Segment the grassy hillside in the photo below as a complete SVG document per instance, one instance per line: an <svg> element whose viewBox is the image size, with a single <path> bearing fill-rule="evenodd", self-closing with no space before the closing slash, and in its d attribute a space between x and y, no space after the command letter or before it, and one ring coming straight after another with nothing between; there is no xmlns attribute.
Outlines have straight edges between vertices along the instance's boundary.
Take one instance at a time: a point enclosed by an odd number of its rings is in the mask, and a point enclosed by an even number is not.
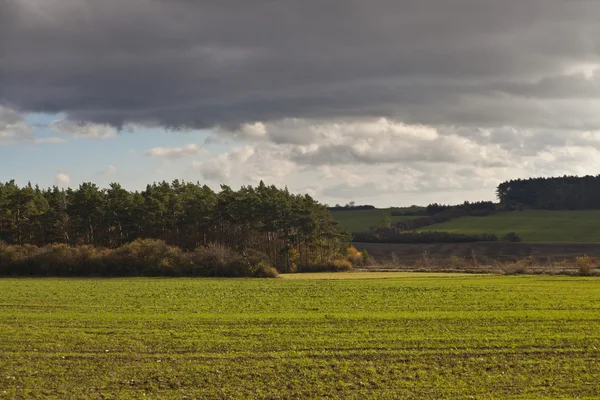
<svg viewBox="0 0 600 400"><path fill-rule="evenodd" d="M421 229L418 231L444 231L456 233L480 233L485 232L494 233L500 236L509 232L515 232L521 236L524 241L529 242L600 242L600 210L568 211L549 211L530 210L501 213L485 217L462 217L445 223L433 225Z"/></svg>
<svg viewBox="0 0 600 400"><path fill-rule="evenodd" d="M314 279L174 279L147 278L103 279L0 279L0 398L12 399L41 398L212 399L387 399L410 398L429 399L452 398L590 398L597 395L600 365L600 279L576 277L415 274L379 275L387 279L330 279L334 274L313 274L293 277Z"/></svg>
<svg viewBox="0 0 600 400"><path fill-rule="evenodd" d="M386 217L391 217L392 223L399 221L412 219L420 217L408 216L391 216L391 209L374 209L370 210L335 211L332 212L333 217L339 222L341 226L351 232L367 232L371 227L376 226Z"/></svg>

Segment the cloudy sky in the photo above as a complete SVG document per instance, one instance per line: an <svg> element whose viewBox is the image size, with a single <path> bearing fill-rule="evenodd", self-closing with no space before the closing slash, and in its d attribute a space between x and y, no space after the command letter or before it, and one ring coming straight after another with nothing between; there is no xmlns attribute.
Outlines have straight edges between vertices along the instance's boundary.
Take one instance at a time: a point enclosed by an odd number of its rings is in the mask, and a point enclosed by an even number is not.
<svg viewBox="0 0 600 400"><path fill-rule="evenodd" d="M131 189L142 189L148 182L178 178L206 183L210 186L255 184L260 180L310 194L329 205L351 201L386 206L493 199L495 186L503 180L521 177L600 173L600 2L593 0L252 0L4 0L0 2L0 180L67 186L91 180L104 187L114 180Z"/></svg>

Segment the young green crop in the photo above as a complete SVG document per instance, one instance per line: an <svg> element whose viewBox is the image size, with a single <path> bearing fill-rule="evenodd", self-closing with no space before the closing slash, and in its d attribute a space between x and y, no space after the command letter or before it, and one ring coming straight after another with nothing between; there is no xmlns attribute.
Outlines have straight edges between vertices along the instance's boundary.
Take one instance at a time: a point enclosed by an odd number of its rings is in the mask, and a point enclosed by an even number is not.
<svg viewBox="0 0 600 400"><path fill-rule="evenodd" d="M463 234L477 234L486 232L493 233L500 237L511 232L515 232L526 242L600 242L600 210L547 211L537 210L505 212L483 217L462 217L444 223L427 226L417 231L442 231Z"/></svg>
<svg viewBox="0 0 600 400"><path fill-rule="evenodd" d="M600 375L600 279L589 277L497 276L386 273L379 279L334 279L345 275L317 274L302 276L314 279L145 279L0 279L0 398L271 398L448 398L569 397L597 395Z"/></svg>

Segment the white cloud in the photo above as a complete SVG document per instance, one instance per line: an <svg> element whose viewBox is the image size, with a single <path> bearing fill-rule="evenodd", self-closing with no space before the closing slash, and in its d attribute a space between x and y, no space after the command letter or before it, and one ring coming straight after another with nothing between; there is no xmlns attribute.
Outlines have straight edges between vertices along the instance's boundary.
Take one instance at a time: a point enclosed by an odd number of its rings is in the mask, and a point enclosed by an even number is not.
<svg viewBox="0 0 600 400"><path fill-rule="evenodd" d="M107 167L101 170L94 173L95 178L100 178L105 177L116 174L117 172L117 168L113 165L108 165Z"/></svg>
<svg viewBox="0 0 600 400"><path fill-rule="evenodd" d="M55 178L55 181L57 185L64 186L69 185L70 181L71 183L71 179L68 174L62 173L58 173Z"/></svg>
<svg viewBox="0 0 600 400"><path fill-rule="evenodd" d="M57 137L46 137L42 138L36 138L34 139L34 143L38 144L53 143L65 143L69 141L65 139Z"/></svg>
<svg viewBox="0 0 600 400"><path fill-rule="evenodd" d="M359 118L331 120L311 120L295 118L285 118L285 119L262 122L246 123L236 130L225 130L218 127L214 129L218 134L230 136L237 139L258 140L267 140L280 144L289 144L308 145L323 142L338 144L346 138L373 138L382 134L398 138L414 138L427 141L435 139L438 135L437 131L431 127L420 125L409 125L387 118Z"/></svg>
<svg viewBox="0 0 600 400"><path fill-rule="evenodd" d="M343 202L351 199L383 205L398 205L432 201L445 202L494 199L494 188L506 179L569 174L596 174L600 165L600 131L574 131L568 135L561 135L551 130L532 130L508 126L497 128L412 125L386 118L353 119L319 120L289 119L261 123L265 133L263 137L237 136L235 132L228 132L229 137L237 137L238 147L203 162L194 163L205 179L232 184L252 184L263 178L265 182L297 188L311 187L318 198L328 203Z"/></svg>
<svg viewBox="0 0 600 400"><path fill-rule="evenodd" d="M261 132L259 143L264 143L266 139L271 144L287 152L287 158L297 164L313 165L385 164L425 162L432 163L478 163L483 164L507 162L507 152L500 144L490 143L480 143L475 137L461 136L454 128L442 133L435 127L420 125L412 125L386 118L366 118L328 121L318 120L288 119L258 124ZM238 131L231 131L230 135L236 137ZM251 139L247 134L244 139Z"/></svg>
<svg viewBox="0 0 600 400"><path fill-rule="evenodd" d="M600 63L581 62L579 63L570 64L566 67L564 72L568 75L581 75L588 79L592 78L596 75L597 71L600 71Z"/></svg>
<svg viewBox="0 0 600 400"><path fill-rule="evenodd" d="M68 120L62 119L64 120L57 120L53 121L49 124L49 128L54 132L58 134L70 136L78 138L109 139L117 136L117 129L107 124L101 124Z"/></svg>
<svg viewBox="0 0 600 400"><path fill-rule="evenodd" d="M254 155L255 149L251 146L246 146L235 149L228 153L221 154L216 157L204 162L193 161L193 166L199 168L204 178L210 180L224 182L226 182L230 180L234 174L240 176L249 170L244 168L244 166L250 157Z"/></svg>
<svg viewBox="0 0 600 400"><path fill-rule="evenodd" d="M175 159L187 157L201 154L206 153L206 150L197 146L196 144L189 144L182 148L180 147L160 147L152 148L144 153L149 156L156 157L171 159Z"/></svg>
<svg viewBox="0 0 600 400"><path fill-rule="evenodd" d="M35 127L27 123L23 115L16 111L2 106L0 106L0 145L30 143L36 144L57 143L64 143L68 140L58 137L35 137Z"/></svg>
<svg viewBox="0 0 600 400"><path fill-rule="evenodd" d="M15 142L32 140L34 132L33 127L27 123L22 115L16 111L2 106L0 106L0 143L9 144Z"/></svg>
<svg viewBox="0 0 600 400"><path fill-rule="evenodd" d="M250 123L243 124L239 132L243 137L254 138L262 138L266 137L267 133L266 127L264 123L260 122L256 122Z"/></svg>

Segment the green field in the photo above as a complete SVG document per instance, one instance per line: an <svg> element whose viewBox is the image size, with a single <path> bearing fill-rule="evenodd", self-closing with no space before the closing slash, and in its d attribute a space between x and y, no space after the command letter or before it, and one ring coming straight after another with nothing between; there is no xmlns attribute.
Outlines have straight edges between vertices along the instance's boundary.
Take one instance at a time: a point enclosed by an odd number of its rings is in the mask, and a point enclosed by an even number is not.
<svg viewBox="0 0 600 400"><path fill-rule="evenodd" d="M342 274L287 276L282 279L210 279L162 278L87 279L0 279L0 398L126 398L303 399L307 398L384 399L411 398L522 398L598 396L600 376L600 282L599 278L530 276L386 274L379 279L342 279Z"/></svg>
<svg viewBox="0 0 600 400"><path fill-rule="evenodd" d="M381 221L387 217L391 217L391 223L418 218L414 216L391 216L391 209L373 209L371 210L334 211L331 212L334 219L340 223L341 227L351 232L367 232L370 228L378 225Z"/></svg>
<svg viewBox="0 0 600 400"><path fill-rule="evenodd" d="M506 212L484 217L464 217L452 220L445 223L427 226L418 231L444 231L456 233L494 233L500 236L509 232L517 232L525 242L600 242L600 210L582 211L548 211L528 210L524 211Z"/></svg>

